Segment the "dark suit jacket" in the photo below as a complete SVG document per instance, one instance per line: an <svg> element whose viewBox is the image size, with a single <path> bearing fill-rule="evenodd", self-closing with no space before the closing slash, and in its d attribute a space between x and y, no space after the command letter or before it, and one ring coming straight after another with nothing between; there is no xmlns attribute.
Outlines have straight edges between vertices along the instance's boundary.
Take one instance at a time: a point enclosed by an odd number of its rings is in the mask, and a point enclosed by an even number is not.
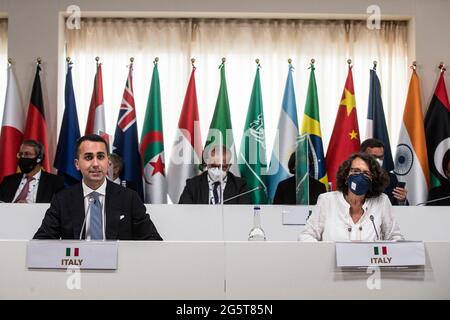
<svg viewBox="0 0 450 320"><path fill-rule="evenodd" d="M207 171L195 177L186 180L186 185L179 199L179 204L209 204L209 189ZM245 192L248 191L246 180L235 176L231 172L227 172L227 180L223 194L224 200L224 204L251 204L251 200L250 193L240 196L229 201L225 201L232 197Z"/></svg>
<svg viewBox="0 0 450 320"><path fill-rule="evenodd" d="M279 182L276 191L273 202L273 204L296 204L296 186L295 175L291 177ZM326 193L326 188L324 184L308 176L309 184L309 204L314 206L317 202L318 196L322 193Z"/></svg>
<svg viewBox="0 0 450 320"><path fill-rule="evenodd" d="M36 196L36 203L48 203L52 200L53 195L64 188L64 178L56 175L41 171L41 176L39 181L38 188ZM14 198L16 192L20 184L23 175L21 172L16 174L10 175L5 177L0 185L0 200L6 202L12 202Z"/></svg>
<svg viewBox="0 0 450 320"><path fill-rule="evenodd" d="M450 196L450 182L445 182L447 183L440 185L442 186L436 187L431 189L428 196L428 200L438 199L443 197ZM450 198L446 198L448 199L445 199L430 203L427 204L427 206L449 206L450 204Z"/></svg>
<svg viewBox="0 0 450 320"><path fill-rule="evenodd" d="M107 181L105 200L105 217L106 221L105 234L107 240L163 240L160 236L146 211L146 208L135 191L123 187ZM79 239L85 217L84 199L83 194L82 184L80 183L57 193L51 203L50 207L47 211L40 227L34 236L34 239ZM85 231L83 228L83 238L85 238ZM120 219L123 214L124 218Z"/></svg>

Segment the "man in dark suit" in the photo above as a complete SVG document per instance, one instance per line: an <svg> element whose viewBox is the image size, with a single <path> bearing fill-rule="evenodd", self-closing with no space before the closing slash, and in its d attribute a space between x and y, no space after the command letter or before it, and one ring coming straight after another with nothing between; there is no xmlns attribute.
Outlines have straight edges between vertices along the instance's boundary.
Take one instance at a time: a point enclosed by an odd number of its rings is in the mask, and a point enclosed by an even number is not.
<svg viewBox="0 0 450 320"><path fill-rule="evenodd" d="M106 141L98 135L87 135L80 138L77 142L77 157L75 161L76 168L82 172L82 182L64 190L55 195L39 229L34 236L35 239L77 239L82 238L90 240L162 240L158 232L146 212L146 208L135 191L125 188L107 180L106 177L109 161Z"/></svg>
<svg viewBox="0 0 450 320"><path fill-rule="evenodd" d="M186 180L186 185L179 199L179 204L218 204L222 203L221 194L221 188L224 188L223 191L224 204L251 204L251 200L250 193L244 193L248 191L246 180L238 177L237 177L230 172L231 154L227 148L214 147L205 149L203 153L203 159L206 166L207 170L198 176Z"/></svg>
<svg viewBox="0 0 450 320"><path fill-rule="evenodd" d="M0 200L4 202L21 203L49 203L55 193L64 188L64 181L63 177L58 176L42 171L42 164L45 158L44 148L42 144L34 140L25 140L20 147L18 154L18 164L21 172L4 177L0 185Z"/></svg>
<svg viewBox="0 0 450 320"><path fill-rule="evenodd" d="M390 200L392 205L409 205L407 198L407 188L399 186L399 182L396 175L392 172L388 172L390 180L388 185L384 191L384 193L388 196ZM383 165L384 155L384 143L377 139L371 138L362 142L360 147L360 151L368 154L374 157L381 166Z"/></svg>
<svg viewBox="0 0 450 320"><path fill-rule="evenodd" d="M295 167L296 158L295 156L295 152L291 154L288 163L288 168L290 173L295 175L291 177L279 182L274 197L273 204L283 204L296 205L296 184ZM317 202L318 197L321 193L325 193L326 189L325 185L308 175L309 191L309 204L314 206Z"/></svg>

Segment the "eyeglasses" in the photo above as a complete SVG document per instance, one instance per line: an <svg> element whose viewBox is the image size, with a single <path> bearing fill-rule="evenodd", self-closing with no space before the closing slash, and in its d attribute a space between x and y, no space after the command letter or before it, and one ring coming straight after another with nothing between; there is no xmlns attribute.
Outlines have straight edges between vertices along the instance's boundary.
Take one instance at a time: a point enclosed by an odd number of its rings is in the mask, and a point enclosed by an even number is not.
<svg viewBox="0 0 450 320"><path fill-rule="evenodd" d="M370 178L372 178L372 173L370 171L362 170L358 168L350 168L350 174L361 174L361 173Z"/></svg>
<svg viewBox="0 0 450 320"><path fill-rule="evenodd" d="M23 158L32 158L36 157L36 154L27 152L18 152L16 156L17 156L18 159Z"/></svg>

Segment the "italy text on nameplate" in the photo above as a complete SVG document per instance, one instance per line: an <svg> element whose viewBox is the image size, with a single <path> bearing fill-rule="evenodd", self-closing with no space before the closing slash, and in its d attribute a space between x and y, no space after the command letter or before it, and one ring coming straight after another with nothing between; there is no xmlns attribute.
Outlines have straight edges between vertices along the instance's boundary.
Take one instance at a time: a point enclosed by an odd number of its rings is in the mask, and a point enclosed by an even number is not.
<svg viewBox="0 0 450 320"><path fill-rule="evenodd" d="M425 266L425 250L423 242L409 241L404 242L336 242L336 249L337 267L366 267L370 266L387 267L400 267Z"/></svg>
<svg viewBox="0 0 450 320"><path fill-rule="evenodd" d="M37 240L28 241L27 248L27 268L34 268L57 269L64 269L76 267L80 269L95 269L116 270L118 262L118 242L114 241L85 241Z"/></svg>

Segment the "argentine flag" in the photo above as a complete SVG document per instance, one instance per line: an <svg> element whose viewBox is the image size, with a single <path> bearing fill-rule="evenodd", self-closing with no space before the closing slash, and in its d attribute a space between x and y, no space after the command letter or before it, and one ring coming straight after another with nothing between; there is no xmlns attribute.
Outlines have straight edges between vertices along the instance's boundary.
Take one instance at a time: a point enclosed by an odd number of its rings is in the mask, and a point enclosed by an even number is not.
<svg viewBox="0 0 450 320"><path fill-rule="evenodd" d="M291 64L289 64L289 69L283 97L282 108L280 114L276 136L268 172L268 187L270 202L272 202L279 182L291 176L287 166L290 155L295 151L296 141L299 131L296 102L292 76L293 68Z"/></svg>

